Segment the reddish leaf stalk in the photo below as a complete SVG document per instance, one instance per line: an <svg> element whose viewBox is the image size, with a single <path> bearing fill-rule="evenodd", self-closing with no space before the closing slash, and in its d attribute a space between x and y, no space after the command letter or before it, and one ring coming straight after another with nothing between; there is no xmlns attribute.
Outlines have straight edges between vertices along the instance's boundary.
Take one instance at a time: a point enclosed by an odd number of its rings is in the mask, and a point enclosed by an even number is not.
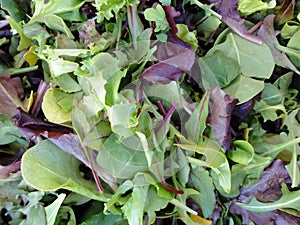
<svg viewBox="0 0 300 225"><path fill-rule="evenodd" d="M170 191L171 191L176 194L184 194L184 191L180 190L178 190L172 187L165 182L164 179L161 174L159 168L159 166L156 160L156 158L154 155L153 159L156 169L157 172L159 177L160 183L164 188Z"/></svg>
<svg viewBox="0 0 300 225"><path fill-rule="evenodd" d="M170 108L166 114L164 118L160 124L156 131L158 133L161 129L166 123L166 122L170 117L173 113L178 105L178 102L175 102Z"/></svg>

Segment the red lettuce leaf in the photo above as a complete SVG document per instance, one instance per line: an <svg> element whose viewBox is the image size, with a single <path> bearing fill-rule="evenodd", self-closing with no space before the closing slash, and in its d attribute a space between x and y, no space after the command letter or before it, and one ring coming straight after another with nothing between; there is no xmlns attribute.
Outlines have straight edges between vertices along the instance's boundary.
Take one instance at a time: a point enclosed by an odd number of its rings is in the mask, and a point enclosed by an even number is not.
<svg viewBox="0 0 300 225"><path fill-rule="evenodd" d="M19 161L21 160L17 161L11 164L6 166L1 166L0 164L0 179L6 179L12 176L17 176L21 174L17 173L20 171L21 161Z"/></svg>
<svg viewBox="0 0 300 225"><path fill-rule="evenodd" d="M19 107L17 113L13 118L15 126L19 128L19 129L23 134L26 138L27 140L31 140L39 136L50 137L57 137L66 133L72 133L73 129L63 126L48 122L46 122L43 120L39 118L34 117L22 110Z"/></svg>
<svg viewBox="0 0 300 225"><path fill-rule="evenodd" d="M226 150L227 150L231 149L232 145L231 126L230 127L231 115L233 110L238 101L237 99L231 99L229 95L220 89L220 87L216 87L212 90L209 105L210 111L210 115L208 119L208 124L212 127L214 136L215 138L218 142L220 146Z"/></svg>
<svg viewBox="0 0 300 225"><path fill-rule="evenodd" d="M10 76L2 76L4 77L0 77L0 113L6 115L10 117L14 116L17 112L17 107L21 107L22 105L21 99L24 97L24 92L23 85L21 79L17 77L15 78L10 78Z"/></svg>
<svg viewBox="0 0 300 225"><path fill-rule="evenodd" d="M252 99L242 104L235 106L235 107L232 113L231 124L232 128L236 131L237 131L239 126L250 114L253 110L254 104L255 103L254 99Z"/></svg>
<svg viewBox="0 0 300 225"><path fill-rule="evenodd" d="M217 2L217 4L215 7L216 11L222 16L222 21L227 25L234 31L239 35L244 38L257 43L262 44L263 42L260 38L250 33L244 23L245 20L241 18L237 8L238 4L238 0L211 0L211 2Z"/></svg>

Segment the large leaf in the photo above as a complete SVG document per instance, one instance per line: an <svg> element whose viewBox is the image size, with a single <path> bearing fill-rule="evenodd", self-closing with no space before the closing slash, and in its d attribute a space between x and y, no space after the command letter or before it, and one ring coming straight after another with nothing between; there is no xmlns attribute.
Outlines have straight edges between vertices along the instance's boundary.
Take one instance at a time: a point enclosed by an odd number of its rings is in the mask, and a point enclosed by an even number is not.
<svg viewBox="0 0 300 225"><path fill-rule="evenodd" d="M61 189L66 189L96 200L106 201L106 197L98 191L96 185L82 177L79 170L80 161L71 155L63 151L58 147L47 140L44 140L26 152L22 158L22 168L21 166L22 175L26 183L39 190L50 191Z"/></svg>
<svg viewBox="0 0 300 225"><path fill-rule="evenodd" d="M114 133L105 141L102 147L98 154L97 158L97 162L102 169L113 176L113 177L127 179L132 179L137 172L148 172L148 164L142 144L139 138L135 135L119 140Z"/></svg>
<svg viewBox="0 0 300 225"><path fill-rule="evenodd" d="M233 33L229 33L225 41L221 44L215 46L207 53L207 57L213 54L217 51L221 51L225 55L235 60L241 66L241 71L244 76L258 78L269 78L272 74L275 65L272 54L269 48L265 43L260 45L244 39Z"/></svg>

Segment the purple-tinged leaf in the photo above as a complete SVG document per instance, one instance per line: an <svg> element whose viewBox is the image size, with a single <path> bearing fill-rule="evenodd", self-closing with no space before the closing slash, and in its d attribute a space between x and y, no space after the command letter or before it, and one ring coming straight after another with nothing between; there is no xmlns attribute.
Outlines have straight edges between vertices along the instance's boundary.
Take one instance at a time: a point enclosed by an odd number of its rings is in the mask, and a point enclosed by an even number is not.
<svg viewBox="0 0 300 225"><path fill-rule="evenodd" d="M277 210L269 212L261 213L257 213L248 211L234 204L232 204L230 208L230 213L236 214L242 216L244 220L244 224L248 224L251 222L253 222L258 225L264 225L268 224L273 225L296 225L300 224L300 218L284 212Z"/></svg>
<svg viewBox="0 0 300 225"><path fill-rule="evenodd" d="M163 8L166 14L166 17L171 28L171 32L176 36L176 34L178 31L177 27L176 26L176 22L175 24L174 18L180 16L180 12L175 9L174 7L170 6L163 6Z"/></svg>
<svg viewBox="0 0 300 225"><path fill-rule="evenodd" d="M290 69L297 73L298 74L300 74L300 72L295 66L289 59L286 55L286 54L282 52L275 47L279 45L274 28L274 21L275 15L269 15L263 20L263 24L258 31L258 35L268 46L271 51L276 65L280 66L284 68Z"/></svg>
<svg viewBox="0 0 300 225"><path fill-rule="evenodd" d="M20 174L20 169L21 161L17 161L11 164L6 166L1 166L0 164L0 179L7 179L14 176L19 176Z"/></svg>
<svg viewBox="0 0 300 225"><path fill-rule="evenodd" d="M292 224L293 225L299 224L300 218L278 210L274 210L269 212L261 213L251 212L235 204L233 204L237 201L247 203L254 197L262 202L273 202L278 200L282 196L281 185L283 183L290 184L289 174L288 173L284 166L284 164L281 160L277 159L272 164L272 165L263 172L258 182L251 186L247 188L243 187L238 198L234 200L232 205L230 207L230 212L240 215L245 219L243 220L251 221L257 224L267 224L288 225Z"/></svg>
<svg viewBox="0 0 300 225"><path fill-rule="evenodd" d="M281 192L281 184L282 182L286 183L290 183L290 180L289 175L286 169L284 164L281 160L277 159L278 160L274 160L270 167L267 168L262 174L259 180L253 185L249 187L245 188L241 188L240 193L240 198L242 199L255 197L260 201L264 202L271 201L275 201L279 199L282 193Z"/></svg>
<svg viewBox="0 0 300 225"><path fill-rule="evenodd" d="M229 150L232 146L231 125L230 127L231 115L233 110L238 101L237 99L231 99L230 96L220 89L220 87L215 87L212 91L209 105L210 111L210 115L208 119L208 124L212 127L214 136L215 138L218 142L220 146L226 150Z"/></svg>
<svg viewBox="0 0 300 225"><path fill-rule="evenodd" d="M177 46L170 51L174 50L176 51L170 52L170 57L163 60L145 70L141 77L141 78L149 81L153 83L157 83L166 84L170 83L171 81L175 81L179 79L183 72L187 72L190 71L194 63L195 55L194 51L190 48L179 47ZM161 53L158 58L164 58ZM168 43L168 48L170 45Z"/></svg>
<svg viewBox="0 0 300 225"><path fill-rule="evenodd" d="M21 79L17 77L15 78L11 78L8 76L2 76L4 77L0 77L0 113L6 115L10 117L14 116L17 112L17 107L22 107L22 103L21 100L24 96L23 84L22 83Z"/></svg>
<svg viewBox="0 0 300 225"><path fill-rule="evenodd" d="M232 111L231 125L234 130L238 130L239 125L248 117L253 110L254 104L255 103L254 99L250 99L250 100L242 104L235 106L233 112Z"/></svg>
<svg viewBox="0 0 300 225"><path fill-rule="evenodd" d="M260 44L264 43L263 42L260 38L250 33L247 28L244 24L245 19L242 19L237 10L238 0L211 0L211 2L217 2L217 5L215 6L216 10L222 17L222 21L227 25L240 36L253 42Z"/></svg>
<svg viewBox="0 0 300 225"><path fill-rule="evenodd" d="M66 133L72 133L73 131L72 129L67 127L43 121L42 119L33 117L21 109L19 107L17 113L14 117L14 123L28 140L30 140L39 136L50 137L57 137Z"/></svg>

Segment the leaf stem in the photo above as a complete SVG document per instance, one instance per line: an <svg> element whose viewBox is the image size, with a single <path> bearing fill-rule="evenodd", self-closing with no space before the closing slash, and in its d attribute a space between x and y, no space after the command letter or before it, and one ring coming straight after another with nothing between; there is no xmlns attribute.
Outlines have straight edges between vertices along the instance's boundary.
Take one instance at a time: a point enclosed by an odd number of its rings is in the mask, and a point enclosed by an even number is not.
<svg viewBox="0 0 300 225"><path fill-rule="evenodd" d="M267 156L271 153L277 152L276 153L278 154L283 150L287 148L300 143L300 137L293 139L289 141L274 145L271 145L272 147L271 151L266 152L261 155L262 156Z"/></svg>

